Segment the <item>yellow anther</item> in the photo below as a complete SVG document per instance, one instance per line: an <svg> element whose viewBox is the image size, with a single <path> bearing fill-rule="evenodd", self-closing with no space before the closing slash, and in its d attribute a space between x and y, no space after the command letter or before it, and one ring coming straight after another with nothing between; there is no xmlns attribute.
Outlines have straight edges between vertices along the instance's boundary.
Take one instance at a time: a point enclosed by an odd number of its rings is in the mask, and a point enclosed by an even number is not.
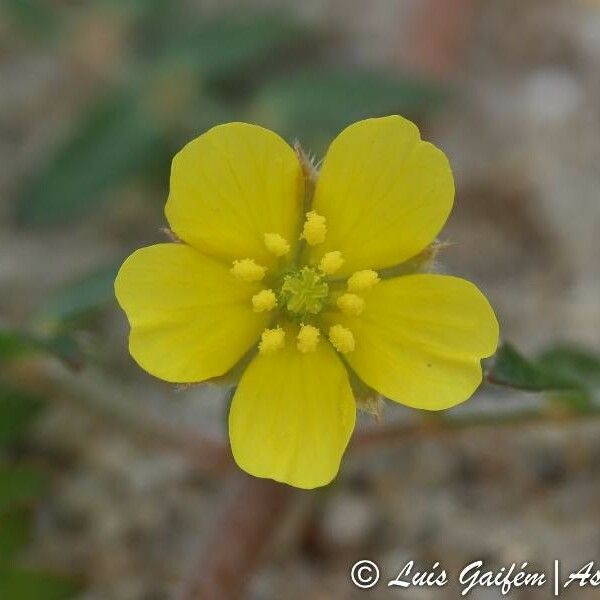
<svg viewBox="0 0 600 600"><path fill-rule="evenodd" d="M302 324L299 332L297 336L297 347L299 351L306 353L315 351L319 340L320 332L318 328L311 325L306 325Z"/></svg>
<svg viewBox="0 0 600 600"><path fill-rule="evenodd" d="M286 239L279 234L275 233L264 233L264 241L265 245L269 252L279 257L283 256L289 253L290 249L290 246Z"/></svg>
<svg viewBox="0 0 600 600"><path fill-rule="evenodd" d="M348 315L357 316L361 314L365 307L365 303L364 299L357 295L352 293L346 293L338 297L337 301L337 305L343 313Z"/></svg>
<svg viewBox="0 0 600 600"><path fill-rule="evenodd" d="M272 310L277 304L277 299L275 293L270 289L263 289L252 297L252 303L254 312L263 312Z"/></svg>
<svg viewBox="0 0 600 600"><path fill-rule="evenodd" d="M323 273L327 275L331 275L338 271L344 263L344 259L340 251L334 251L330 252L327 252L322 258L319 264L319 270Z"/></svg>
<svg viewBox="0 0 600 600"><path fill-rule="evenodd" d="M374 270L363 270L355 272L348 280L347 285L349 292L360 292L369 290L379 282L379 275Z"/></svg>
<svg viewBox="0 0 600 600"><path fill-rule="evenodd" d="M313 211L306 213L306 220L304 224L303 231L301 238L306 240L307 243L312 246L322 243L325 239L327 230L325 217Z"/></svg>
<svg viewBox="0 0 600 600"><path fill-rule="evenodd" d="M235 277L243 281L250 282L254 282L262 280L266 272L266 268L259 265L252 259L245 258L247 259L238 260L234 261L230 271Z"/></svg>
<svg viewBox="0 0 600 600"><path fill-rule="evenodd" d="M259 354L269 354L278 351L284 347L285 339L285 332L282 328L278 327L273 329L266 329L262 332L261 341L259 344Z"/></svg>
<svg viewBox="0 0 600 600"><path fill-rule="evenodd" d="M348 329L339 324L337 324L330 327L329 332L329 339L332 344L340 353L345 354L352 352L355 347L355 341L352 332Z"/></svg>

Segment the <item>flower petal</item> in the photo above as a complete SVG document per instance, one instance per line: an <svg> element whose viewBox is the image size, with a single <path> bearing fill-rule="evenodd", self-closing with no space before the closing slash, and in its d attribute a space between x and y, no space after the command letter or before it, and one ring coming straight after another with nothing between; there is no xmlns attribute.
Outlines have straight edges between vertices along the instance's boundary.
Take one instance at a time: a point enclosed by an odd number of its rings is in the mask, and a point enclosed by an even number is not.
<svg viewBox="0 0 600 600"><path fill-rule="evenodd" d="M165 243L139 249L127 258L121 267L115 282L115 289L117 300L127 315L131 328L129 343L130 353L142 368L159 378L172 382L197 382L223 374L231 368L257 340L269 317L252 311L251 296L260 289L260 285L240 282L219 262L186 245Z"/></svg>
<svg viewBox="0 0 600 600"><path fill-rule="evenodd" d="M326 155L317 185L312 209L327 219L327 234L325 242L310 249L310 262L316 265L326 252L339 250L346 261L337 276L368 268L376 269L396 265L417 254L432 242L444 224L452 207L454 192L453 176L444 153L431 144L421 140L417 126L398 115L364 120L349 126L333 141Z"/></svg>
<svg viewBox="0 0 600 600"><path fill-rule="evenodd" d="M354 351L344 356L360 378L370 386L389 398L411 407L432 410L449 408L469 398L482 380L480 359L494 353L498 343L499 327L493 310L485 297L473 283L455 277L427 274L415 274L382 281L366 294L366 308L359 317L328 313L327 318L331 323L339 323L352 331L356 342Z"/></svg>
<svg viewBox="0 0 600 600"><path fill-rule="evenodd" d="M255 357L244 374L233 400L229 417L229 427L232 452L238 465L252 475L269 478L301 488L309 489L328 484L337 473L342 455L347 445L355 424L356 407L345 368L329 345L321 341L314 352L302 353L295 348L295 330L287 330L286 335L286 347L274 353Z"/></svg>
<svg viewBox="0 0 600 600"><path fill-rule="evenodd" d="M244 123L230 123L215 127L187 144L174 158L171 171L170 192L165 211L170 227L181 239L209 255L229 261L251 257L264 266L274 265L276 257L266 249L264 233L277 233L294 245L298 240L304 189L304 181L300 165L292 148L281 138L274 133L258 126Z"/></svg>

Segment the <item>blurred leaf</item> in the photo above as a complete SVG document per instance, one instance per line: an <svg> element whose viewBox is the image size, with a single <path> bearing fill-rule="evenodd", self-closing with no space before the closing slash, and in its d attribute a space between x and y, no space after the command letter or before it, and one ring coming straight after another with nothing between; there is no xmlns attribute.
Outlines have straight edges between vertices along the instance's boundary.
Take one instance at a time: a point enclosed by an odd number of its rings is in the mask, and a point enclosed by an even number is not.
<svg viewBox="0 0 600 600"><path fill-rule="evenodd" d="M80 368L83 363L83 357L79 346L71 336L59 334L47 337L37 336L17 330L0 330L0 362L12 360L35 353L50 353L64 362L70 367L76 369Z"/></svg>
<svg viewBox="0 0 600 600"><path fill-rule="evenodd" d="M74 596L80 589L79 583L67 578L49 573L12 568L8 569L0 569L0 598L8 600L65 600Z"/></svg>
<svg viewBox="0 0 600 600"><path fill-rule="evenodd" d="M575 412L580 412L584 413L588 411L592 402L591 394L585 390L565 390L563 391L553 391L549 392L549 399L554 402L564 406Z"/></svg>
<svg viewBox="0 0 600 600"><path fill-rule="evenodd" d="M350 70L318 70L304 71L283 77L266 85L257 96L252 113L260 121L289 136L296 136L303 140L310 138L328 139L350 123L364 118L394 113L411 116L423 114L439 106L449 93L441 85L408 77L393 77L375 73Z"/></svg>
<svg viewBox="0 0 600 600"><path fill-rule="evenodd" d="M37 340L28 335L16 330L0 330L0 359L7 360L11 360L29 354L38 350L39 346Z"/></svg>
<svg viewBox="0 0 600 600"><path fill-rule="evenodd" d="M512 345L505 343L498 349L493 366L488 374L488 379L493 383L524 390L534 391L557 390L567 390L576 388L573 382L543 368L535 362L527 359L518 352Z"/></svg>
<svg viewBox="0 0 600 600"><path fill-rule="evenodd" d="M4 0L0 5L0 17L3 13L25 31L35 34L36 36L47 37L55 32L59 23L59 18L60 11L47 0Z"/></svg>
<svg viewBox="0 0 600 600"><path fill-rule="evenodd" d="M79 370L83 367L84 361L84 356L81 348L77 341L72 337L66 334L58 334L50 337L44 341L44 348L49 352L64 362L69 367L74 370Z"/></svg>
<svg viewBox="0 0 600 600"><path fill-rule="evenodd" d="M16 553L20 551L27 543L30 537L31 531L31 516L30 511L24 508L18 508L0 514L0 571L2 566L12 559Z"/></svg>
<svg viewBox="0 0 600 600"><path fill-rule="evenodd" d="M99 6L105 5L114 9L122 11L133 16L137 20L142 19L162 19L168 11L173 12L173 3L169 0L100 0L95 3Z"/></svg>
<svg viewBox="0 0 600 600"><path fill-rule="evenodd" d="M573 390L553 394L552 399L577 411L584 411L588 409L592 401L593 396L600 388L600 360L597 355L581 348L566 346L556 346L544 350L537 359L540 367L553 376L572 383Z"/></svg>
<svg viewBox="0 0 600 600"><path fill-rule="evenodd" d="M314 34L286 15L274 13L236 15L232 13L209 21L199 23L192 18L174 31L171 41L166 45L163 58L169 60L183 61L192 66L194 71L203 79L223 79L247 74L247 69L255 68L268 59L273 63L273 57L277 57L284 51L295 47L314 39Z"/></svg>
<svg viewBox="0 0 600 600"><path fill-rule="evenodd" d="M127 176L153 161L165 144L165 134L157 120L150 119L140 108L131 94L118 94L113 98L92 109L75 127L75 134L27 184L18 201L17 216L23 224L45 224L61 222L79 216L98 204L99 197L121 183Z"/></svg>
<svg viewBox="0 0 600 600"><path fill-rule="evenodd" d="M244 19L230 17L207 23L190 25L173 33L173 37L149 63L146 71L128 79L127 88L90 109L75 126L73 137L56 150L51 160L25 185L17 204L17 217L24 224L49 224L67 221L98 208L98 202L133 174L141 174L152 165L168 163L172 138L176 137L177 129L191 112L204 114L202 128L212 125L222 114L221 101L201 86L209 78L222 79L235 74L245 74L250 66L306 35L294 23L272 16Z"/></svg>
<svg viewBox="0 0 600 600"><path fill-rule="evenodd" d="M40 494L44 486L45 478L40 471L32 467L20 465L9 467L0 467L0 512L12 507L17 506L30 501Z"/></svg>
<svg viewBox="0 0 600 600"><path fill-rule="evenodd" d="M30 394L22 392L4 384L0 380L0 445L12 442L23 434L30 423L39 413L43 405L41 399Z"/></svg>
<svg viewBox="0 0 600 600"><path fill-rule="evenodd" d="M511 345L506 343L501 346L496 355L494 363L487 376L488 380L492 383L530 391L546 391L553 392L552 398L577 410L582 410L589 406L591 396L600 386L600 359L592 353L584 350L566 347L555 347L542 352L537 360L526 359Z"/></svg>
<svg viewBox="0 0 600 600"><path fill-rule="evenodd" d="M573 382L582 388L590 390L600 388L600 358L596 355L586 350L579 348L567 346L557 346L545 350L538 358L538 363L544 370L554 373L556 376Z"/></svg>
<svg viewBox="0 0 600 600"><path fill-rule="evenodd" d="M114 302L114 282L119 266L113 263L99 268L66 285L50 297L40 308L35 316L35 321L56 330L60 330L71 322L75 322Z"/></svg>

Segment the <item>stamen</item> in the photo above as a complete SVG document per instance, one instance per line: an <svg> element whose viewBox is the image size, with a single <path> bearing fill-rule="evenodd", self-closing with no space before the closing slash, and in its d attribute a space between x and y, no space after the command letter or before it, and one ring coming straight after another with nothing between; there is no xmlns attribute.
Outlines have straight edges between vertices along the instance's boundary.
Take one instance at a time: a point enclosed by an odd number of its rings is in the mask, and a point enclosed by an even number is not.
<svg viewBox="0 0 600 600"><path fill-rule="evenodd" d="M270 289L264 289L259 292L252 297L252 301L253 307L254 312L263 312L272 310L277 304L277 299L275 293Z"/></svg>
<svg viewBox="0 0 600 600"><path fill-rule="evenodd" d="M247 259L237 260L233 261L233 265L230 271L234 276L240 280L248 282L254 282L262 280L267 269L259 265L252 259L245 258Z"/></svg>
<svg viewBox="0 0 600 600"><path fill-rule="evenodd" d="M264 233L264 242L267 249L276 256L280 257L288 254L290 250L290 246L284 237L277 233Z"/></svg>
<svg viewBox="0 0 600 600"><path fill-rule="evenodd" d="M365 307L365 303L364 299L357 295L352 293L346 293L337 298L337 303L338 308L345 314L353 316L357 316L361 314Z"/></svg>
<svg viewBox="0 0 600 600"><path fill-rule="evenodd" d="M345 354L352 352L355 348L355 341L352 332L348 329L339 324L337 324L330 327L329 332L329 339L332 344L340 353Z"/></svg>
<svg viewBox="0 0 600 600"><path fill-rule="evenodd" d="M312 211L306 213L306 220L304 224L303 231L301 238L306 240L309 245L313 246L322 243L325 239L327 230L325 217Z"/></svg>
<svg viewBox="0 0 600 600"><path fill-rule="evenodd" d="M266 329L262 332L261 341L259 344L259 353L264 355L273 353L283 348L285 343L285 332L282 328L278 327L273 329Z"/></svg>
<svg viewBox="0 0 600 600"><path fill-rule="evenodd" d="M375 271L367 269L355 272L347 281L347 287L350 292L360 292L369 290L373 287L380 281L379 276Z"/></svg>
<svg viewBox="0 0 600 600"><path fill-rule="evenodd" d="M340 251L333 251L325 253L319 264L320 271L327 275L331 275L338 271L344 263L344 259Z"/></svg>
<svg viewBox="0 0 600 600"><path fill-rule="evenodd" d="M319 329L311 325L306 325L302 324L299 332L297 336L297 347L300 352L306 353L315 351L319 340L320 334Z"/></svg>

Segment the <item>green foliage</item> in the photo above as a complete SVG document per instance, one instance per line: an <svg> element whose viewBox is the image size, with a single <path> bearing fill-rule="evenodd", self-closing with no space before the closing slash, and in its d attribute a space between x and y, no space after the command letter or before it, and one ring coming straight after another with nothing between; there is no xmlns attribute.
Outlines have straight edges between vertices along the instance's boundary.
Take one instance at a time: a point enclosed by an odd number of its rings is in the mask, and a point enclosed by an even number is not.
<svg viewBox="0 0 600 600"><path fill-rule="evenodd" d="M437 107L447 96L447 91L438 84L406 76L397 77L365 71L317 68L304 70L287 75L269 83L259 92L253 108L258 120L266 122L273 128L290 136L302 136L302 141L317 142L319 151L323 146L322 142L328 140L344 127L353 122L364 118L394 113L417 117Z"/></svg>
<svg viewBox="0 0 600 600"><path fill-rule="evenodd" d="M41 571L25 569L15 566L15 560L27 544L31 536L32 520L31 508L44 489L46 481L45 473L32 466L17 463L0 465L0 598L9 600L61 600L73 597L80 587L79 583L72 579ZM0 388L0 448L23 434L39 409L39 401L29 396Z"/></svg>
<svg viewBox="0 0 600 600"><path fill-rule="evenodd" d="M28 393L17 390L4 384L0 381L0 446L13 442L22 437L27 427L39 413L43 406L41 399Z"/></svg>
<svg viewBox="0 0 600 600"><path fill-rule="evenodd" d="M557 376L552 372L545 369L535 361L527 359L510 344L506 343L501 346L496 355L494 364L487 378L493 383L529 391L540 391L572 389L572 384Z"/></svg>
<svg viewBox="0 0 600 600"><path fill-rule="evenodd" d="M47 299L38 310L34 318L37 323L52 331L64 331L89 316L94 314L99 310L114 302L114 282L119 265L111 263L98 268L67 284Z"/></svg>
<svg viewBox="0 0 600 600"><path fill-rule="evenodd" d="M55 224L75 219L93 211L117 197L116 191L133 177L150 179L157 171L164 173L160 183L166 188L167 170L171 155L186 141L218 122L237 120L259 121L291 137L300 137L315 149L322 149L328 139L349 122L360 118L394 112L418 116L438 105L445 95L439 86L406 77L393 77L374 73L320 68L318 34L281 13L229 14L210 21L199 20L179 3L174 5L158 0L147 3L132 0L122 3L105 0L102 5L121 12L137 35L123 64L135 67L135 72L123 72L115 79L120 82L101 102L84 108L75 123L71 136L58 145L51 157L24 185L16 207L17 216L24 225Z"/></svg>
<svg viewBox="0 0 600 600"><path fill-rule="evenodd" d="M88 107L74 126L72 137L58 147L52 157L25 186L18 202L17 217L25 224L50 224L64 222L98 208L99 202L110 200L110 192L133 176L146 175L152 167L168 163L181 135L178 128L187 123L192 114L195 127L207 128L223 116L218 106L226 101L211 81L219 81L242 76L247 69L268 57L272 52L287 47L306 34L299 27L281 18L260 16L249 19L229 18L186 26L172 31L173 37L160 44L158 52L142 58L140 72L124 77L127 84L111 93L100 103Z"/></svg>
<svg viewBox="0 0 600 600"><path fill-rule="evenodd" d="M487 376L489 382L527 391L550 393L553 400L558 401L575 410L586 410L590 405L592 397L600 387L600 359L591 352L578 348L566 346L551 347L545 350L535 359L527 359L510 344L504 343L498 351L494 363Z"/></svg>
<svg viewBox="0 0 600 600"><path fill-rule="evenodd" d="M79 584L71 579L42 571L22 569L14 563L30 540L32 527L32 509L46 487L46 475L41 469L10 458L14 444L24 438L43 406L42 399L29 393L16 389L0 380L0 458L4 459L0 463L0 599L15 600L60 600L70 598L79 590ZM56 341L49 342L13 331L2 331L0 335L0 356L5 362L35 352L47 352Z"/></svg>
<svg viewBox="0 0 600 600"><path fill-rule="evenodd" d="M59 22L56 13L56 9L52 7L48 0L4 0L0 5L0 17L5 16L9 21L14 23L27 33L36 37L47 37L53 33L57 29Z"/></svg>
<svg viewBox="0 0 600 600"><path fill-rule="evenodd" d="M0 330L0 361L8 361L28 354L37 349L37 341L31 337L15 330Z"/></svg>
<svg viewBox="0 0 600 600"><path fill-rule="evenodd" d="M232 79L247 78L249 69L260 68L263 73L269 67L264 63L279 53L304 46L314 38L309 31L283 14L265 14L254 15L236 15L230 14L208 22L179 24L171 39L167 39L161 59L189 65L202 81L221 82Z"/></svg>
<svg viewBox="0 0 600 600"><path fill-rule="evenodd" d="M59 334L44 337L34 335L18 330L0 330L0 364L25 356L38 353L49 353L55 356L72 368L79 369L84 361L79 347L73 338L67 335Z"/></svg>
<svg viewBox="0 0 600 600"><path fill-rule="evenodd" d="M0 598L14 600L65 600L74 596L80 589L79 583L69 578L59 576L50 573L13 568L0 569Z"/></svg>
<svg viewBox="0 0 600 600"><path fill-rule="evenodd" d="M24 189L18 205L18 219L27 224L60 222L83 214L92 206L97 207L104 194L131 173L148 165L155 157L165 143L164 132L160 130L156 121L145 118L132 97L118 94L101 105L92 107L75 127L75 136L53 155Z"/></svg>
<svg viewBox="0 0 600 600"><path fill-rule="evenodd" d="M29 510L24 507L17 507L6 511L0 515L0 574L3 567L15 557L26 545L30 539L31 531L31 515Z"/></svg>
<svg viewBox="0 0 600 600"><path fill-rule="evenodd" d="M42 492L45 481L43 473L38 469L33 467L22 465L0 467L0 513L5 510L13 506L31 502Z"/></svg>
<svg viewBox="0 0 600 600"><path fill-rule="evenodd" d="M592 353L586 350L577 347L560 345L548 348L542 352L538 358L538 363L545 371L554 373L555 376L570 382L578 388L590 391L600 388L600 358Z"/></svg>

